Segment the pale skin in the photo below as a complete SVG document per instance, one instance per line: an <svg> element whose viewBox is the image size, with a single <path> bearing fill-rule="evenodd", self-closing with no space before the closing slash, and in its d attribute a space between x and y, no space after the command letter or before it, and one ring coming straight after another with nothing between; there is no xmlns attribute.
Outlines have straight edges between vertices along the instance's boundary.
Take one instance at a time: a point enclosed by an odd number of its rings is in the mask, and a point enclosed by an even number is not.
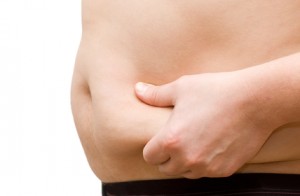
<svg viewBox="0 0 300 196"><path fill-rule="evenodd" d="M203 176L225 176L235 172L300 173L300 123L289 123L299 120L290 118L299 114L289 114L295 106L293 98L297 98L297 85L287 85L296 83L298 68L300 45L300 0L254 0L250 1L230 0L214 0L208 1L190 0L186 1L176 0L82 0L82 36L75 64L72 85L72 108L76 128L88 161L95 175L103 182L115 182L137 180L179 178L184 177L197 178ZM163 85L163 102L159 104L150 98L137 97L133 86L140 81L159 86ZM224 154L230 157L230 161L220 164ZM154 152L160 152L158 157L154 156ZM273 112L273 104L278 110ZM283 107L292 105L288 110ZM240 137L234 138L238 132ZM165 151L160 150L165 145ZM225 166L226 170L218 168ZM217 146L219 150L214 151Z"/></svg>
<svg viewBox="0 0 300 196"><path fill-rule="evenodd" d="M160 86L156 86L140 83L136 84L136 94L144 102L153 106L162 107L174 107L173 111L166 124L147 144L144 149L144 158L149 164L158 165L161 172L170 175L179 175L189 178L212 177L221 177L228 176L234 173L246 163L251 161L277 127L287 123L300 121L300 53L246 69L230 72L193 75L185 76L173 82Z"/></svg>

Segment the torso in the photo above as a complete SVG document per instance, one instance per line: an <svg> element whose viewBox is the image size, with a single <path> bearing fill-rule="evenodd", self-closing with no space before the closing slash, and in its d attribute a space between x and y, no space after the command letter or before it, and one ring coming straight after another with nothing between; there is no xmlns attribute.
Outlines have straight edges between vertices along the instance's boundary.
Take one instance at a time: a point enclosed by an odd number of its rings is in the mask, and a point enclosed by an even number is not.
<svg viewBox="0 0 300 196"><path fill-rule="evenodd" d="M104 182L144 179L170 178L159 173L156 167L150 166L145 163L142 156L142 151L145 144L166 122L171 111L171 108L155 108L144 104L137 100L133 91L134 84L139 81L160 84L172 81L183 75L210 72L217 72L237 70L256 65L300 51L300 1L296 0L278 1L259 0L253 1L223 0L204 1L190 0L186 1L172 0L147 1L135 0L126 1L94 0L83 0L83 33L75 67L72 91L72 104L77 129L90 164L94 172ZM283 166L281 172L292 173L300 173L299 167L291 172L288 166ZM245 171L253 172L263 170L255 167L249 169L246 167ZM290 131L287 126L286 132Z"/></svg>

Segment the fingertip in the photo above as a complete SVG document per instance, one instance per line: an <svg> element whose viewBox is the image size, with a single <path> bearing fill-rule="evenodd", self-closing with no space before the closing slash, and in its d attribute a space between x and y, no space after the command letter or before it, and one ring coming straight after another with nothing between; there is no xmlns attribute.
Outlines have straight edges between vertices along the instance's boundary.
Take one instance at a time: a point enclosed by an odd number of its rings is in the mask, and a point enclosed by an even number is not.
<svg viewBox="0 0 300 196"><path fill-rule="evenodd" d="M150 152L152 151L149 151L149 144L150 143L146 144L143 150L143 157L145 161L149 164L153 164L154 166L155 162L152 161L151 157L152 157Z"/></svg>
<svg viewBox="0 0 300 196"><path fill-rule="evenodd" d="M163 163L168 160L169 160L170 157L168 153L164 152L161 147L157 141L157 138L155 138L155 135L145 146L143 150L143 157L145 161L146 162L151 165L159 165ZM156 136L157 137L157 134Z"/></svg>
<svg viewBox="0 0 300 196"><path fill-rule="evenodd" d="M151 145L152 147L151 143L152 145L152 140L150 140L145 146L143 150L143 155L144 159L147 163L152 165L156 165L158 163L154 160L156 159L153 159L153 155Z"/></svg>
<svg viewBox="0 0 300 196"><path fill-rule="evenodd" d="M139 82L135 84L135 90L138 95L144 95L146 91L150 85L151 84L147 84L142 82Z"/></svg>
<svg viewBox="0 0 300 196"><path fill-rule="evenodd" d="M173 90L169 88L169 85L165 85L157 86L147 83L139 82L135 84L135 93L137 97L138 98L143 102L149 105L159 107L163 107L172 106L173 102L172 91Z"/></svg>
<svg viewBox="0 0 300 196"><path fill-rule="evenodd" d="M145 91L146 90L145 87L144 83L140 82L139 82L135 84L135 90L137 93L138 94L143 94Z"/></svg>

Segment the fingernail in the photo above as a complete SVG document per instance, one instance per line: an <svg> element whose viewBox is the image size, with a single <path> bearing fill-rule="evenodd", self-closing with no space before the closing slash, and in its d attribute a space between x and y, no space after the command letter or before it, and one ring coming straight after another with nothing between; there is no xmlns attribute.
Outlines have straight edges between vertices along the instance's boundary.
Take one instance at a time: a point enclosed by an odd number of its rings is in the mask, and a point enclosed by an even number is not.
<svg viewBox="0 0 300 196"><path fill-rule="evenodd" d="M147 89L149 85L141 82L138 82L136 85L136 89L138 93L143 94Z"/></svg>

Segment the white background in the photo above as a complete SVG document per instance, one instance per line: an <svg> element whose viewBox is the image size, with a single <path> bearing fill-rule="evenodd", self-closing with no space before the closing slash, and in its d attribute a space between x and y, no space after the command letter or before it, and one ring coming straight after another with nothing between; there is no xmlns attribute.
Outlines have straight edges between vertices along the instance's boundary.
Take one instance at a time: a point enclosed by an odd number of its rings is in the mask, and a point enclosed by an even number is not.
<svg viewBox="0 0 300 196"><path fill-rule="evenodd" d="M101 195L100 181L94 175L89 168L73 123L69 99L72 71L81 34L81 0L0 0L0 196L92 196Z"/></svg>

